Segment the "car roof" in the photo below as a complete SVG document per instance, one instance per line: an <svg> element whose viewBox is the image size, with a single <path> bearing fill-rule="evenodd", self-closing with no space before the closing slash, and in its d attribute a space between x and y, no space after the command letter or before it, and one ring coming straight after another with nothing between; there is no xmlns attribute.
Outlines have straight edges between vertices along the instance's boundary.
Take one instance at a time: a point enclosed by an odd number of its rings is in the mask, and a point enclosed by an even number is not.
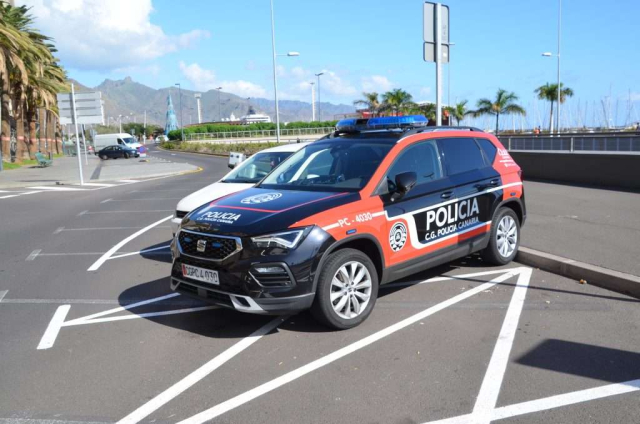
<svg viewBox="0 0 640 424"><path fill-rule="evenodd" d="M284 144L269 148L262 150L256 153L284 152L295 152L306 146L310 144L310 142L305 142L303 143L292 143Z"/></svg>

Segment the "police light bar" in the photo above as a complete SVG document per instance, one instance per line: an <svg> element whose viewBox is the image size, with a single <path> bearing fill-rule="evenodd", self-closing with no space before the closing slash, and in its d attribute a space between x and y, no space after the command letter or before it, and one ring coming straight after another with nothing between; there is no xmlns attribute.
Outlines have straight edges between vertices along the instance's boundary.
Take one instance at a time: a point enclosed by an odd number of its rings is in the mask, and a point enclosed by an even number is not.
<svg viewBox="0 0 640 424"><path fill-rule="evenodd" d="M420 115L411 115L407 116L381 117L364 119L353 118L340 120L336 126L336 130L341 133L356 132L390 129L408 129L426 126L428 123L427 117Z"/></svg>

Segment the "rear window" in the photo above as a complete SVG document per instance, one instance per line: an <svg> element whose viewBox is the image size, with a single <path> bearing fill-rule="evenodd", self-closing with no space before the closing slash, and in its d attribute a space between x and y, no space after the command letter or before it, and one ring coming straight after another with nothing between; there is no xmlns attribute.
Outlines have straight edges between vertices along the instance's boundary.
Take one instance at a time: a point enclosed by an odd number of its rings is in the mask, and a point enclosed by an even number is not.
<svg viewBox="0 0 640 424"><path fill-rule="evenodd" d="M483 156L476 142L473 138L448 138L439 140L444 159L449 175L454 175L486 167Z"/></svg>
<svg viewBox="0 0 640 424"><path fill-rule="evenodd" d="M489 164L493 164L495 157L497 153L497 148L492 142L487 139L483 138L477 138L476 140L484 152Z"/></svg>

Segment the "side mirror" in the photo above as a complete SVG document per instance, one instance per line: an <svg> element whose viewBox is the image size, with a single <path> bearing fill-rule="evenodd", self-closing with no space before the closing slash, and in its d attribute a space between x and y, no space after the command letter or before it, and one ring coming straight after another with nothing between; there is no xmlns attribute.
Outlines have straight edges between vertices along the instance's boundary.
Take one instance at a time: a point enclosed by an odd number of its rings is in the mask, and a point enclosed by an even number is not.
<svg viewBox="0 0 640 424"><path fill-rule="evenodd" d="M416 185L417 181L417 174L414 172L404 172L396 175L395 182L396 188L396 192L392 194L391 200L394 201L400 198L406 194Z"/></svg>

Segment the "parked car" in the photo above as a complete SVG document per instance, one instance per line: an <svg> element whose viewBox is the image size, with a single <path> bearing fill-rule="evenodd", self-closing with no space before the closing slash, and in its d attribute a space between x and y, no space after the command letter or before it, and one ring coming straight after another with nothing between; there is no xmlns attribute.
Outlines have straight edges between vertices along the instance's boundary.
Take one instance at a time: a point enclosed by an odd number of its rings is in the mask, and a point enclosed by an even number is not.
<svg viewBox="0 0 640 424"><path fill-rule="evenodd" d="M486 264L505 265L515 258L520 241L520 229L526 218L525 200L520 168L495 136L471 127L426 127L427 119L422 116L340 120L332 137L309 144L291 156L254 187L205 204L186 217L171 245L172 254L171 287L175 291L239 311L262 314L289 314L309 309L318 321L333 329L347 329L362 323L373 310L380 285L479 251Z"/></svg>
<svg viewBox="0 0 640 424"><path fill-rule="evenodd" d="M194 209L206 203L229 194L249 188L257 183L285 159L309 143L300 143L298 144L285 144L263 150L255 154L237 166L220 180L193 193L184 198L178 203L171 223L172 233L176 233L183 218Z"/></svg>
<svg viewBox="0 0 640 424"><path fill-rule="evenodd" d="M131 157L139 157L139 153L136 148L132 148L125 146L115 145L113 146L108 146L97 152L97 154L101 159L105 160L110 158L115 159L119 158L123 158L127 159Z"/></svg>
<svg viewBox="0 0 640 424"><path fill-rule="evenodd" d="M94 142L95 150L97 151L107 146L118 145L128 147L136 149L143 145L139 143L135 137L127 133L115 133L113 134L99 134L94 137Z"/></svg>

